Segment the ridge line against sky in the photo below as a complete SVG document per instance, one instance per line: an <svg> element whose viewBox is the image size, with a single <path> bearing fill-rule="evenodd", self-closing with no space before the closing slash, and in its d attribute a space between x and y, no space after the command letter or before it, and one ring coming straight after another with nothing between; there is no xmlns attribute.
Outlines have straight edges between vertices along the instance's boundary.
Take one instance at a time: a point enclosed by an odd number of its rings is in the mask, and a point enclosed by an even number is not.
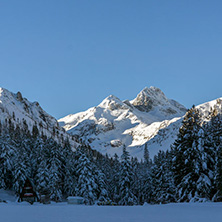
<svg viewBox="0 0 222 222"><path fill-rule="evenodd" d="M153 86L160 88L168 98L176 100L188 108L194 104L197 105L221 97L222 67L222 16L221 11L222 1L199 1L195 0L149 1L145 0L137 1L133 0L109 1L97 0L93 1L57 0L40 1L16 0L5 1L0 0L0 76L0 86L14 92L21 91L24 97L32 101L38 101L47 112L58 119L72 113L76 113L97 105L105 98L112 94L123 100L128 99L134 99L143 88Z"/></svg>

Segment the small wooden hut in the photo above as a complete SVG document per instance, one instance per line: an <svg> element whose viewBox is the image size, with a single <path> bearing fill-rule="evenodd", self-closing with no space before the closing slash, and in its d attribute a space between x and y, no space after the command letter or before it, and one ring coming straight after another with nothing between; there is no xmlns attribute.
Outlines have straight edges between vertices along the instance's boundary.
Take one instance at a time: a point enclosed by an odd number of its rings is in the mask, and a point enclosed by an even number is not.
<svg viewBox="0 0 222 222"><path fill-rule="evenodd" d="M27 178L20 194L19 201L19 202L24 201L26 201L32 204L37 201L39 201L39 200L35 191L34 192L34 187L30 179Z"/></svg>
<svg viewBox="0 0 222 222"><path fill-rule="evenodd" d="M70 204L79 205L84 203L84 198L83 197L75 196L70 196L66 199L68 200L68 204Z"/></svg>

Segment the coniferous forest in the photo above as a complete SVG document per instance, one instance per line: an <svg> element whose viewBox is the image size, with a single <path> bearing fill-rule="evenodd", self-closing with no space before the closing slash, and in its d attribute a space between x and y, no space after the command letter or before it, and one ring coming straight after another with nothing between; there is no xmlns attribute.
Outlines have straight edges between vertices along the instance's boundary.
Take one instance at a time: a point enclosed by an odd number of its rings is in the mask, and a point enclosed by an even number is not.
<svg viewBox="0 0 222 222"><path fill-rule="evenodd" d="M145 146L144 153L144 157L141 161L136 158L130 157L125 146L120 157L116 155L112 158L102 155L88 146L83 144L74 152L71 148L68 139L64 139L63 144L57 144L53 138L48 138L39 131L37 126L33 126L32 132L29 131L25 123L15 126L8 120L0 124L0 188L13 190L18 196L27 178L34 184L36 192L40 195L48 195L50 200L58 202L63 201L69 196L79 196L84 197L85 204L90 205L97 203L102 204L125 205L141 205L145 203L154 204L176 202L183 202L222 201L222 119L221 110L215 107L211 112L207 120L203 121L198 110L194 106L188 110L184 118L176 140L172 145L170 150L165 152L159 151L152 161L149 156L149 147Z"/></svg>

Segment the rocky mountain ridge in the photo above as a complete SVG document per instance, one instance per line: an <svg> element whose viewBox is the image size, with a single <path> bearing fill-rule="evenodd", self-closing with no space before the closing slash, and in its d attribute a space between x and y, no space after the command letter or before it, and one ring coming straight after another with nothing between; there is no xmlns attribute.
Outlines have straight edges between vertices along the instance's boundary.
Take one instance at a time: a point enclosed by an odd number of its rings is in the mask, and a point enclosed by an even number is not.
<svg viewBox="0 0 222 222"><path fill-rule="evenodd" d="M20 126L25 124L30 132L32 132L33 126L37 126L39 132L49 137L53 137L57 142L61 143L68 137L71 143L73 148L74 148L78 145L66 131L61 127L59 125L56 119L50 115L42 109L38 102L31 102L24 98L20 92L13 93L3 88L0 88L0 118L1 124L6 124L10 121L14 126L18 125Z"/></svg>
<svg viewBox="0 0 222 222"><path fill-rule="evenodd" d="M97 106L89 109L83 112L69 115L57 121L57 120L42 109L38 102L31 102L24 98L20 92L16 93L12 93L3 88L0 88L0 120L3 125L10 121L16 126L26 123L30 133L34 125L38 126L39 131L48 137L53 137L57 142L61 143L68 137L74 150L79 145L76 141L82 141L103 154L107 154L113 156L116 152L120 157L123 146L126 146L131 155L139 158L143 158L144 147L147 143L151 158L160 150L167 150L175 140L179 129L181 125L186 108L174 100L168 99L162 91L156 87L144 88L133 101L126 100L122 101L118 98L112 95L108 96ZM201 114L203 120L207 121L210 111L216 106L222 108L222 98L217 99L197 106Z"/></svg>
<svg viewBox="0 0 222 222"><path fill-rule="evenodd" d="M175 101L167 98L161 90L155 87L149 87L151 88L146 88L141 91L134 100L130 101L128 100L122 101L118 98L112 95L104 99L98 106L88 109L87 111L69 115L59 120L60 125L69 133L77 137L79 137L93 148L104 154L107 153L112 156L116 153L121 156L122 148L125 145L132 156L136 156L141 159L143 155L143 145L156 136L160 130L166 128L170 125L180 120L186 112L186 108L182 105ZM153 149L149 146L152 157L161 147ZM175 136L171 137L174 139Z"/></svg>

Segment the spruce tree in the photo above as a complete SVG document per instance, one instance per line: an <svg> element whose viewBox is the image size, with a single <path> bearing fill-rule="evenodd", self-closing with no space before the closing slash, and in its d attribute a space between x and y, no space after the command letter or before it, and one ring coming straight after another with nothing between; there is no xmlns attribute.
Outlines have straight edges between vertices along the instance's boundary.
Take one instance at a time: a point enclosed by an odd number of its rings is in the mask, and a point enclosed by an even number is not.
<svg viewBox="0 0 222 222"><path fill-rule="evenodd" d="M95 169L95 176L97 187L97 195L98 203L101 204L108 204L110 203L111 205L111 198L110 200L108 192L107 187L105 174L100 170L99 169Z"/></svg>
<svg viewBox="0 0 222 222"><path fill-rule="evenodd" d="M199 199L200 197L200 201L210 200L212 196L211 197L212 192L213 180L214 160L214 156L211 147L207 146L207 130L206 125L203 125L200 129L198 133L198 140L197 151L199 152L198 167L198 173L199 177L197 181L197 190L196 192Z"/></svg>
<svg viewBox="0 0 222 222"><path fill-rule="evenodd" d="M61 151L59 145L56 143L55 143L53 139L49 139L48 142L46 149L50 149L49 152L48 166L49 178L50 197L51 199L52 200L57 202L62 200L62 179L61 170L62 166L61 159Z"/></svg>
<svg viewBox="0 0 222 222"><path fill-rule="evenodd" d="M120 169L121 165L120 164L118 155L115 152L114 159L111 166L112 166L112 171L113 177L112 175L110 182L109 180L110 186L110 196L112 200L116 203L118 203L120 199L120 181L119 183L120 179Z"/></svg>
<svg viewBox="0 0 222 222"><path fill-rule="evenodd" d="M141 188L139 190L140 192L138 197L139 199L140 204L142 204L145 202L149 203L152 202L153 197L152 192L153 194L152 174L151 168L152 170L152 164L151 160L149 156L149 152L147 147L147 143L146 142L144 149L144 159L140 164L139 179Z"/></svg>
<svg viewBox="0 0 222 222"><path fill-rule="evenodd" d="M157 155L154 158L154 163L152 169L152 183L153 187L152 198L152 202L157 203L164 203L175 202L175 189L171 168L171 156L169 152L167 152L159 151Z"/></svg>
<svg viewBox="0 0 222 222"><path fill-rule="evenodd" d="M74 196L75 194L75 189L77 181L76 176L74 153L73 152L71 149L70 143L69 143L68 139L67 139L63 148L62 153L62 172L63 184L62 182L63 188L63 192L66 197L69 196Z"/></svg>
<svg viewBox="0 0 222 222"><path fill-rule="evenodd" d="M198 148L198 133L201 126L200 118L198 110L193 106L186 114L183 121L182 126L179 131L177 138L172 147L173 149L173 167L175 184L177 188L176 193L178 201L185 202L193 200L197 195L197 187L196 185L199 178L199 156L200 156Z"/></svg>
<svg viewBox="0 0 222 222"><path fill-rule="evenodd" d="M43 140L39 138L36 142L35 144L36 158L36 162L37 168L36 166L35 180L36 188L40 196L43 195L50 196L49 177L49 167L48 162L49 154L47 148L47 146L45 145Z"/></svg>
<svg viewBox="0 0 222 222"><path fill-rule="evenodd" d="M213 175L214 179L213 188L213 201L222 201L222 115L216 111L214 109L213 114L211 120L208 124L208 140L209 146L208 144L208 149L210 148L211 152L214 154L214 158L211 158L214 160L214 164L211 164L214 166Z"/></svg>
<svg viewBox="0 0 222 222"><path fill-rule="evenodd" d="M0 137L0 187L4 189L9 189L12 187L13 181L13 168L15 161L16 154L15 153L15 145L8 134L2 133L2 134Z"/></svg>
<svg viewBox="0 0 222 222"><path fill-rule="evenodd" d="M94 176L92 166L89 160L84 153L81 152L80 148L76 151L75 156L76 163L75 161L76 170L77 178L78 176L76 190L76 195L80 196L84 198L84 203L87 205L92 205L95 203L96 197L97 196L96 193L97 187L96 180Z"/></svg>
<svg viewBox="0 0 222 222"><path fill-rule="evenodd" d="M119 185L119 199L120 197L119 204L122 205L133 205L137 204L137 199L135 195L134 195L132 191L133 177L134 179L133 171L130 160L128 150L127 152L125 145L123 148L123 152L121 158L120 178Z"/></svg>

